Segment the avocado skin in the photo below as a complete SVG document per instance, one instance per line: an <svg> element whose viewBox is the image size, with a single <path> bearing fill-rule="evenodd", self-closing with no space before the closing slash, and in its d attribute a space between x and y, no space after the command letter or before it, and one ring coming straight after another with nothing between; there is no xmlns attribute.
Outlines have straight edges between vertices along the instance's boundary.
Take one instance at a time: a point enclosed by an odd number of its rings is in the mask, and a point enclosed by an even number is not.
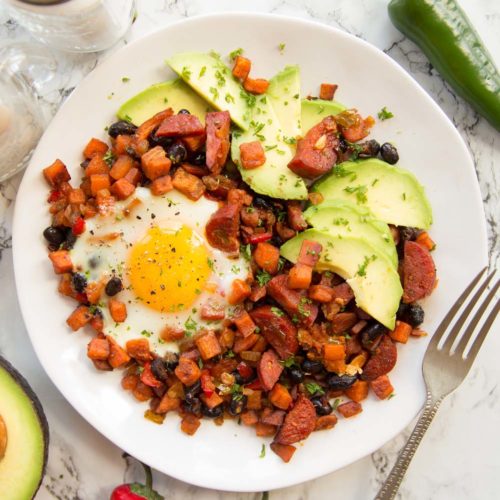
<svg viewBox="0 0 500 500"><path fill-rule="evenodd" d="M31 403L35 411L43 436L45 446L44 447L44 451L42 471L39 482L34 493L36 493L40 487L44 476L45 476L48 458L48 452L50 440L50 434L48 422L39 399L27 381L13 366L10 362L0 355L0 370L3 369L8 373L27 396Z"/></svg>

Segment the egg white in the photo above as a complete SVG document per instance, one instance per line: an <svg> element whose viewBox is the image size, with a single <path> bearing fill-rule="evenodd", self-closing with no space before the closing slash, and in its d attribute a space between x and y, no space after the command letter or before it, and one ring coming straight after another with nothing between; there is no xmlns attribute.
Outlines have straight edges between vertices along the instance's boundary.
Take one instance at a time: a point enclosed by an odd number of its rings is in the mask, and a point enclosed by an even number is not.
<svg viewBox="0 0 500 500"><path fill-rule="evenodd" d="M114 273L122 278L124 289L114 297L127 305L127 319L122 323L115 323L109 313L107 303L109 299L104 292L99 303L104 319L104 333L113 336L122 347L129 340L143 335L149 339L151 349L161 355L166 351L178 350L176 343L164 342L158 334L167 326L183 329L188 325L196 325L196 329L204 328L214 328L219 322L201 320L200 313L201 307L210 297L226 305L226 317L232 309L227 303L226 298L235 279L246 279L249 271L249 263L243 258L230 259L225 253L211 247L206 241L204 228L210 217L218 208L218 203L202 197L197 201L191 201L175 190L161 197L153 196L148 188L139 187L129 199L116 203L114 213L106 216L96 216L87 220L85 232L79 236L71 252L72 261L78 272L84 273L89 282L102 280L106 282ZM128 255L133 245L144 237L149 229L156 226L164 229L175 230L183 226L190 228L197 238L203 241L209 257L212 271L208 281L211 291L203 290L187 310L175 312L160 312L149 307L137 300L127 278L127 265ZM172 284L172 293L175 293L176 284Z"/></svg>

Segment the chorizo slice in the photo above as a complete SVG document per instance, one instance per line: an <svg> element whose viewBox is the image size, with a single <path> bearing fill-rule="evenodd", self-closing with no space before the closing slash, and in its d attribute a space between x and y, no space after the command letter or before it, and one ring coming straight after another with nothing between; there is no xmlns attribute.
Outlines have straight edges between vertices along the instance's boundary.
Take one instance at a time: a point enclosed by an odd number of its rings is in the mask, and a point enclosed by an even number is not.
<svg viewBox="0 0 500 500"><path fill-rule="evenodd" d="M434 261L428 249L421 245L413 241L406 241L404 247L403 270L403 302L410 303L428 296L434 290L436 279L436 273Z"/></svg>
<svg viewBox="0 0 500 500"><path fill-rule="evenodd" d="M320 176L331 170L335 164L337 159L337 150L339 142L337 134L337 126L333 116L327 116L320 123L309 130L304 138L298 141L296 154L292 160L288 163L288 168L298 175L308 178L315 178Z"/></svg>
<svg viewBox="0 0 500 500"><path fill-rule="evenodd" d="M379 344L363 368L363 373L361 374L361 378L367 381L371 381L391 371L395 366L397 359L397 349L395 345L388 335L384 334Z"/></svg>
<svg viewBox="0 0 500 500"><path fill-rule="evenodd" d="M347 283L341 283L343 284L336 285L332 287L333 296L332 299L337 303L342 306L346 306L354 297L354 293L349 284Z"/></svg>
<svg viewBox="0 0 500 500"><path fill-rule="evenodd" d="M258 377L261 385L264 390L269 391L272 389L278 380L284 368L280 363L278 357L274 351L270 349L270 350L264 352L257 366Z"/></svg>
<svg viewBox="0 0 500 500"><path fill-rule="evenodd" d="M170 137L193 136L201 135L205 133L205 129L203 125L196 116L188 114L178 114L167 117L163 120L156 132L156 137Z"/></svg>
<svg viewBox="0 0 500 500"><path fill-rule="evenodd" d="M275 438L274 442L284 445L290 445L306 438L314 431L316 423L316 412L313 404L308 398L301 394L298 398L293 408L286 414L284 421Z"/></svg>
<svg viewBox="0 0 500 500"><path fill-rule="evenodd" d="M295 354L298 350L299 346L297 338L297 329L287 316L277 308L266 305L255 309L250 312L251 317L260 329L261 333L276 351L281 359L285 359Z"/></svg>
<svg viewBox="0 0 500 500"><path fill-rule="evenodd" d="M240 222L239 214L240 208L240 204L226 204L217 210L210 218L205 228L207 240L211 246L226 252L234 253L238 251L240 244L238 237Z"/></svg>
<svg viewBox="0 0 500 500"><path fill-rule="evenodd" d="M227 110L222 112L209 112L206 116L206 164L209 170L214 174L220 173L226 161L230 146L230 141L229 137L230 129L230 115Z"/></svg>

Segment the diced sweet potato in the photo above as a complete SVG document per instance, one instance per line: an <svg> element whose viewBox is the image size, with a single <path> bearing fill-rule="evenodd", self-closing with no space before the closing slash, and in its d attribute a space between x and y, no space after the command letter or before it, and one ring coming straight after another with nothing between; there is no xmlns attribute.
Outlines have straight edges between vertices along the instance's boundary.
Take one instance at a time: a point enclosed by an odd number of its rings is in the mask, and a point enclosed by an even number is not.
<svg viewBox="0 0 500 500"><path fill-rule="evenodd" d="M206 188L201 179L187 172L180 166L176 171L174 175L172 180L174 188L175 188L183 194L190 199L194 201L198 200L203 194Z"/></svg>
<svg viewBox="0 0 500 500"><path fill-rule="evenodd" d="M237 337L234 343L233 350L236 353L240 353L244 351L250 350L257 341L258 341L259 337L256 333L252 333L246 337Z"/></svg>
<svg viewBox="0 0 500 500"><path fill-rule="evenodd" d="M319 284L317 285L313 285L309 287L308 291L308 295L310 299L323 303L327 303L331 302L333 295L332 288L328 286Z"/></svg>
<svg viewBox="0 0 500 500"><path fill-rule="evenodd" d="M129 135L118 135L114 141L114 144L113 149L115 154L117 155L121 155L127 153L127 149L131 146L133 139L133 137Z"/></svg>
<svg viewBox="0 0 500 500"><path fill-rule="evenodd" d="M155 410L156 413L163 414L167 413L168 411L179 410L181 403L181 399L177 397L175 398L170 397L167 392L165 393Z"/></svg>
<svg viewBox="0 0 500 500"><path fill-rule="evenodd" d="M251 289L249 284L244 281L240 279L235 279L232 283L230 292L227 299L229 304L234 305L239 304L249 297L251 293Z"/></svg>
<svg viewBox="0 0 500 500"><path fill-rule="evenodd" d="M243 82L243 86L246 91L255 94L262 94L266 92L269 86L269 81L264 79L254 79L247 77Z"/></svg>
<svg viewBox="0 0 500 500"><path fill-rule="evenodd" d="M297 263L289 271L287 284L289 288L294 289L308 289L311 283L312 277L313 268L305 264Z"/></svg>
<svg viewBox="0 0 500 500"><path fill-rule="evenodd" d="M221 347L217 338L214 331L210 330L205 334L199 337L194 341L198 349L203 360L207 360L212 358L218 355L222 352Z"/></svg>
<svg viewBox="0 0 500 500"><path fill-rule="evenodd" d="M141 163L144 174L148 179L153 180L166 175L169 173L171 166L171 160L167 157L164 149L160 146L156 146L141 156Z"/></svg>
<svg viewBox="0 0 500 500"><path fill-rule="evenodd" d="M171 326L166 326L165 329L164 327L160 333L160 338L166 342L173 342L177 341L181 339L185 336L185 334L184 330L179 328L175 328Z"/></svg>
<svg viewBox="0 0 500 500"><path fill-rule="evenodd" d="M127 374L122 378L121 383L121 385L124 390L134 390L136 387L140 379L138 374Z"/></svg>
<svg viewBox="0 0 500 500"><path fill-rule="evenodd" d="M291 395L287 388L281 384L276 383L271 391L269 395L269 399L272 404L277 407L283 410L288 410L293 400Z"/></svg>
<svg viewBox="0 0 500 500"><path fill-rule="evenodd" d="M240 417L243 424L249 426L254 425L258 422L258 418L256 412L253 410L250 410L243 412Z"/></svg>
<svg viewBox="0 0 500 500"><path fill-rule="evenodd" d="M110 299L108 303L109 311L112 318L115 322L120 323L125 321L127 317L127 313L126 304L116 299Z"/></svg>
<svg viewBox="0 0 500 500"><path fill-rule="evenodd" d="M114 368L117 368L126 364L130 361L130 357L124 349L120 346L118 344L111 336L106 336L109 343L110 349L110 353L108 359L109 364Z"/></svg>
<svg viewBox="0 0 500 500"><path fill-rule="evenodd" d="M141 171L137 168L133 167L135 168L131 168L124 178L132 184L136 186L141 181L142 177Z"/></svg>
<svg viewBox="0 0 500 500"><path fill-rule="evenodd" d="M241 165L244 169L248 170L257 168L261 166L265 163L266 159L265 152L260 141L252 141L252 142L240 144L239 148L240 150L240 159Z"/></svg>
<svg viewBox="0 0 500 500"><path fill-rule="evenodd" d="M240 334L245 338L251 335L255 332L256 326L254 322L246 310L240 309L233 318L233 320Z"/></svg>
<svg viewBox="0 0 500 500"><path fill-rule="evenodd" d="M276 426L259 422L255 425L255 427L256 435L260 437L271 437L275 435L276 431Z"/></svg>
<svg viewBox="0 0 500 500"><path fill-rule="evenodd" d="M229 328L224 328L221 333L219 338L219 342L222 348L229 349L233 347L235 336L235 331Z"/></svg>
<svg viewBox="0 0 500 500"><path fill-rule="evenodd" d="M389 397L394 391L393 387L388 376L386 375L381 375L375 379L370 382L370 386L373 391L378 398L383 400Z"/></svg>
<svg viewBox="0 0 500 500"><path fill-rule="evenodd" d="M49 253L49 257L53 265L54 271L57 274L61 274L71 272L73 268L73 266L69 252L66 250L58 250Z"/></svg>
<svg viewBox="0 0 500 500"><path fill-rule="evenodd" d="M332 414L331 415L327 415L318 417L316 421L315 427L315 431L331 429L332 428L336 425L338 419L337 419L336 415Z"/></svg>
<svg viewBox="0 0 500 500"><path fill-rule="evenodd" d="M151 361L153 357L152 356L150 350L149 342L147 338L139 338L137 339L132 339L126 342L126 350L129 355L138 361L145 363Z"/></svg>
<svg viewBox="0 0 500 500"><path fill-rule="evenodd" d="M90 312L88 306L80 305L73 311L66 321L67 323L73 331L77 331L88 323L92 319L92 315Z"/></svg>
<svg viewBox="0 0 500 500"><path fill-rule="evenodd" d="M186 414L183 418L181 422L181 430L185 433L189 435L194 435L199 427L200 425L200 420L195 415L191 414Z"/></svg>
<svg viewBox="0 0 500 500"><path fill-rule="evenodd" d="M87 347L87 355L90 359L95 360L107 360L110 354L110 348L108 340L104 338L93 338L89 343Z"/></svg>
<svg viewBox="0 0 500 500"><path fill-rule="evenodd" d="M262 391L258 390L252 390L252 392L248 393L247 396L247 409L250 410L260 410L262 406Z"/></svg>
<svg viewBox="0 0 500 500"><path fill-rule="evenodd" d="M361 380L357 380L354 384L344 391L345 395L354 401L358 403L367 398L368 394L369 387L368 386L368 382Z"/></svg>
<svg viewBox="0 0 500 500"><path fill-rule="evenodd" d="M109 148L106 143L96 138L91 138L85 148L83 152L84 157L88 159L92 158L96 154L105 154Z"/></svg>
<svg viewBox="0 0 500 500"><path fill-rule="evenodd" d="M101 297L102 293L104 289L104 284L100 281L98 282L89 282L85 288L85 292L87 296L87 299L89 303L94 305L98 303Z"/></svg>
<svg viewBox="0 0 500 500"><path fill-rule="evenodd" d="M211 321L215 321L224 319L225 315L225 306L223 302L218 300L214 298L209 298L202 306L200 314L201 318L207 320Z"/></svg>
<svg viewBox="0 0 500 500"><path fill-rule="evenodd" d="M167 193L172 190L173 190L173 186L172 179L170 175L165 175L157 178L151 183L150 188L152 194L156 196L160 196Z"/></svg>
<svg viewBox="0 0 500 500"><path fill-rule="evenodd" d="M94 197L98 194L98 192L105 189L109 190L111 184L110 182L110 178L108 174L94 174L90 176L90 182L91 192Z"/></svg>
<svg viewBox="0 0 500 500"><path fill-rule="evenodd" d="M111 193L119 200L123 200L127 198L133 194L135 190L135 185L131 183L124 178L121 178L112 185L110 189Z"/></svg>
<svg viewBox="0 0 500 500"><path fill-rule="evenodd" d="M251 61L243 56L238 55L235 59L234 64L232 71L233 76L241 80L246 80L250 72L251 68Z"/></svg>
<svg viewBox="0 0 500 500"><path fill-rule="evenodd" d="M320 91L319 98L325 100L333 100L336 89L337 91L338 86L339 85L327 83L322 83L320 87Z"/></svg>
<svg viewBox="0 0 500 500"><path fill-rule="evenodd" d="M277 455L286 463L290 461L293 455L296 450L296 447L292 445L285 445L273 442L270 446L271 450Z"/></svg>
<svg viewBox="0 0 500 500"><path fill-rule="evenodd" d="M97 333L101 333L103 331L104 325L104 321L102 315L103 314L94 314L90 322L89 323L90 327L96 331Z"/></svg>
<svg viewBox="0 0 500 500"><path fill-rule="evenodd" d="M412 326L409 324L397 319L395 329L389 332L389 336L395 341L401 343L406 344L411 334L412 330Z"/></svg>
<svg viewBox="0 0 500 500"><path fill-rule="evenodd" d="M271 244L266 242L261 242L257 244L257 245L253 253L253 257L257 265L263 270L273 275L278 271L280 252L278 248Z"/></svg>
<svg viewBox="0 0 500 500"><path fill-rule="evenodd" d="M134 159L128 155L124 155L122 154L117 157L110 170L109 174L113 180L118 180L125 177L130 170L134 167L135 163Z"/></svg>
<svg viewBox="0 0 500 500"><path fill-rule="evenodd" d="M343 417L348 418L352 417L362 412L362 408L361 404L355 401L351 401L342 404L337 407L337 410Z"/></svg>
<svg viewBox="0 0 500 500"><path fill-rule="evenodd" d="M79 188L76 188L71 190L68 195L68 203L71 204L78 205L83 204L86 202L86 198L85 194L83 190Z"/></svg>
<svg viewBox="0 0 500 500"><path fill-rule="evenodd" d="M324 359L328 361L333 361L344 360L346 356L345 344L335 344L324 344Z"/></svg>
<svg viewBox="0 0 500 500"><path fill-rule="evenodd" d="M147 401L153 397L153 389L139 380L136 386L132 391L132 393L136 400L140 402L144 402Z"/></svg>
<svg viewBox="0 0 500 500"><path fill-rule="evenodd" d="M89 178L93 175L98 174L109 174L110 169L108 165L104 160L102 154L95 154L92 158L85 169L85 176Z"/></svg>
<svg viewBox="0 0 500 500"><path fill-rule="evenodd" d="M200 398L205 405L210 409L217 407L225 401L215 392L211 393L208 397L207 394L202 394L201 393Z"/></svg>
<svg viewBox="0 0 500 500"><path fill-rule="evenodd" d="M47 167L43 169L43 174L46 180L50 186L55 187L59 186L63 182L70 181L71 177L64 163L61 160L57 159L52 164Z"/></svg>
<svg viewBox="0 0 500 500"><path fill-rule="evenodd" d="M181 356L178 366L175 369L175 373L178 378L184 385L189 386L195 383L199 379L201 375L201 371L196 362L184 356Z"/></svg>

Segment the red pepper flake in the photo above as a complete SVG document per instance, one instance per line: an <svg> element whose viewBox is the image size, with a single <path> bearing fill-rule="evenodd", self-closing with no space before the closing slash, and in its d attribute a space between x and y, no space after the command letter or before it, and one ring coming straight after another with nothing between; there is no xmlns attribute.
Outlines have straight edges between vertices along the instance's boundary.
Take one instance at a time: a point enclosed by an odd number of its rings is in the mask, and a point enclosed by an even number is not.
<svg viewBox="0 0 500 500"><path fill-rule="evenodd" d="M74 235L78 235L82 234L85 230L85 221L82 217L78 217L72 227L72 232Z"/></svg>
<svg viewBox="0 0 500 500"><path fill-rule="evenodd" d="M272 233L266 232L265 233L261 233L255 234L249 237L248 240L250 244L256 244L262 242L269 241L272 237Z"/></svg>
<svg viewBox="0 0 500 500"><path fill-rule="evenodd" d="M153 387L160 387L163 383L157 379L156 378L152 372L151 368L151 364L152 363L148 362L144 365L140 378L142 383L143 383L148 386Z"/></svg>
<svg viewBox="0 0 500 500"><path fill-rule="evenodd" d="M63 195L61 191L57 190L52 190L49 195L48 200L48 202L52 203L57 201L62 198Z"/></svg>
<svg viewBox="0 0 500 500"><path fill-rule="evenodd" d="M212 396L215 390L215 386L209 373L208 370L203 370L201 376L200 380L201 382L201 387L206 397L209 398Z"/></svg>

